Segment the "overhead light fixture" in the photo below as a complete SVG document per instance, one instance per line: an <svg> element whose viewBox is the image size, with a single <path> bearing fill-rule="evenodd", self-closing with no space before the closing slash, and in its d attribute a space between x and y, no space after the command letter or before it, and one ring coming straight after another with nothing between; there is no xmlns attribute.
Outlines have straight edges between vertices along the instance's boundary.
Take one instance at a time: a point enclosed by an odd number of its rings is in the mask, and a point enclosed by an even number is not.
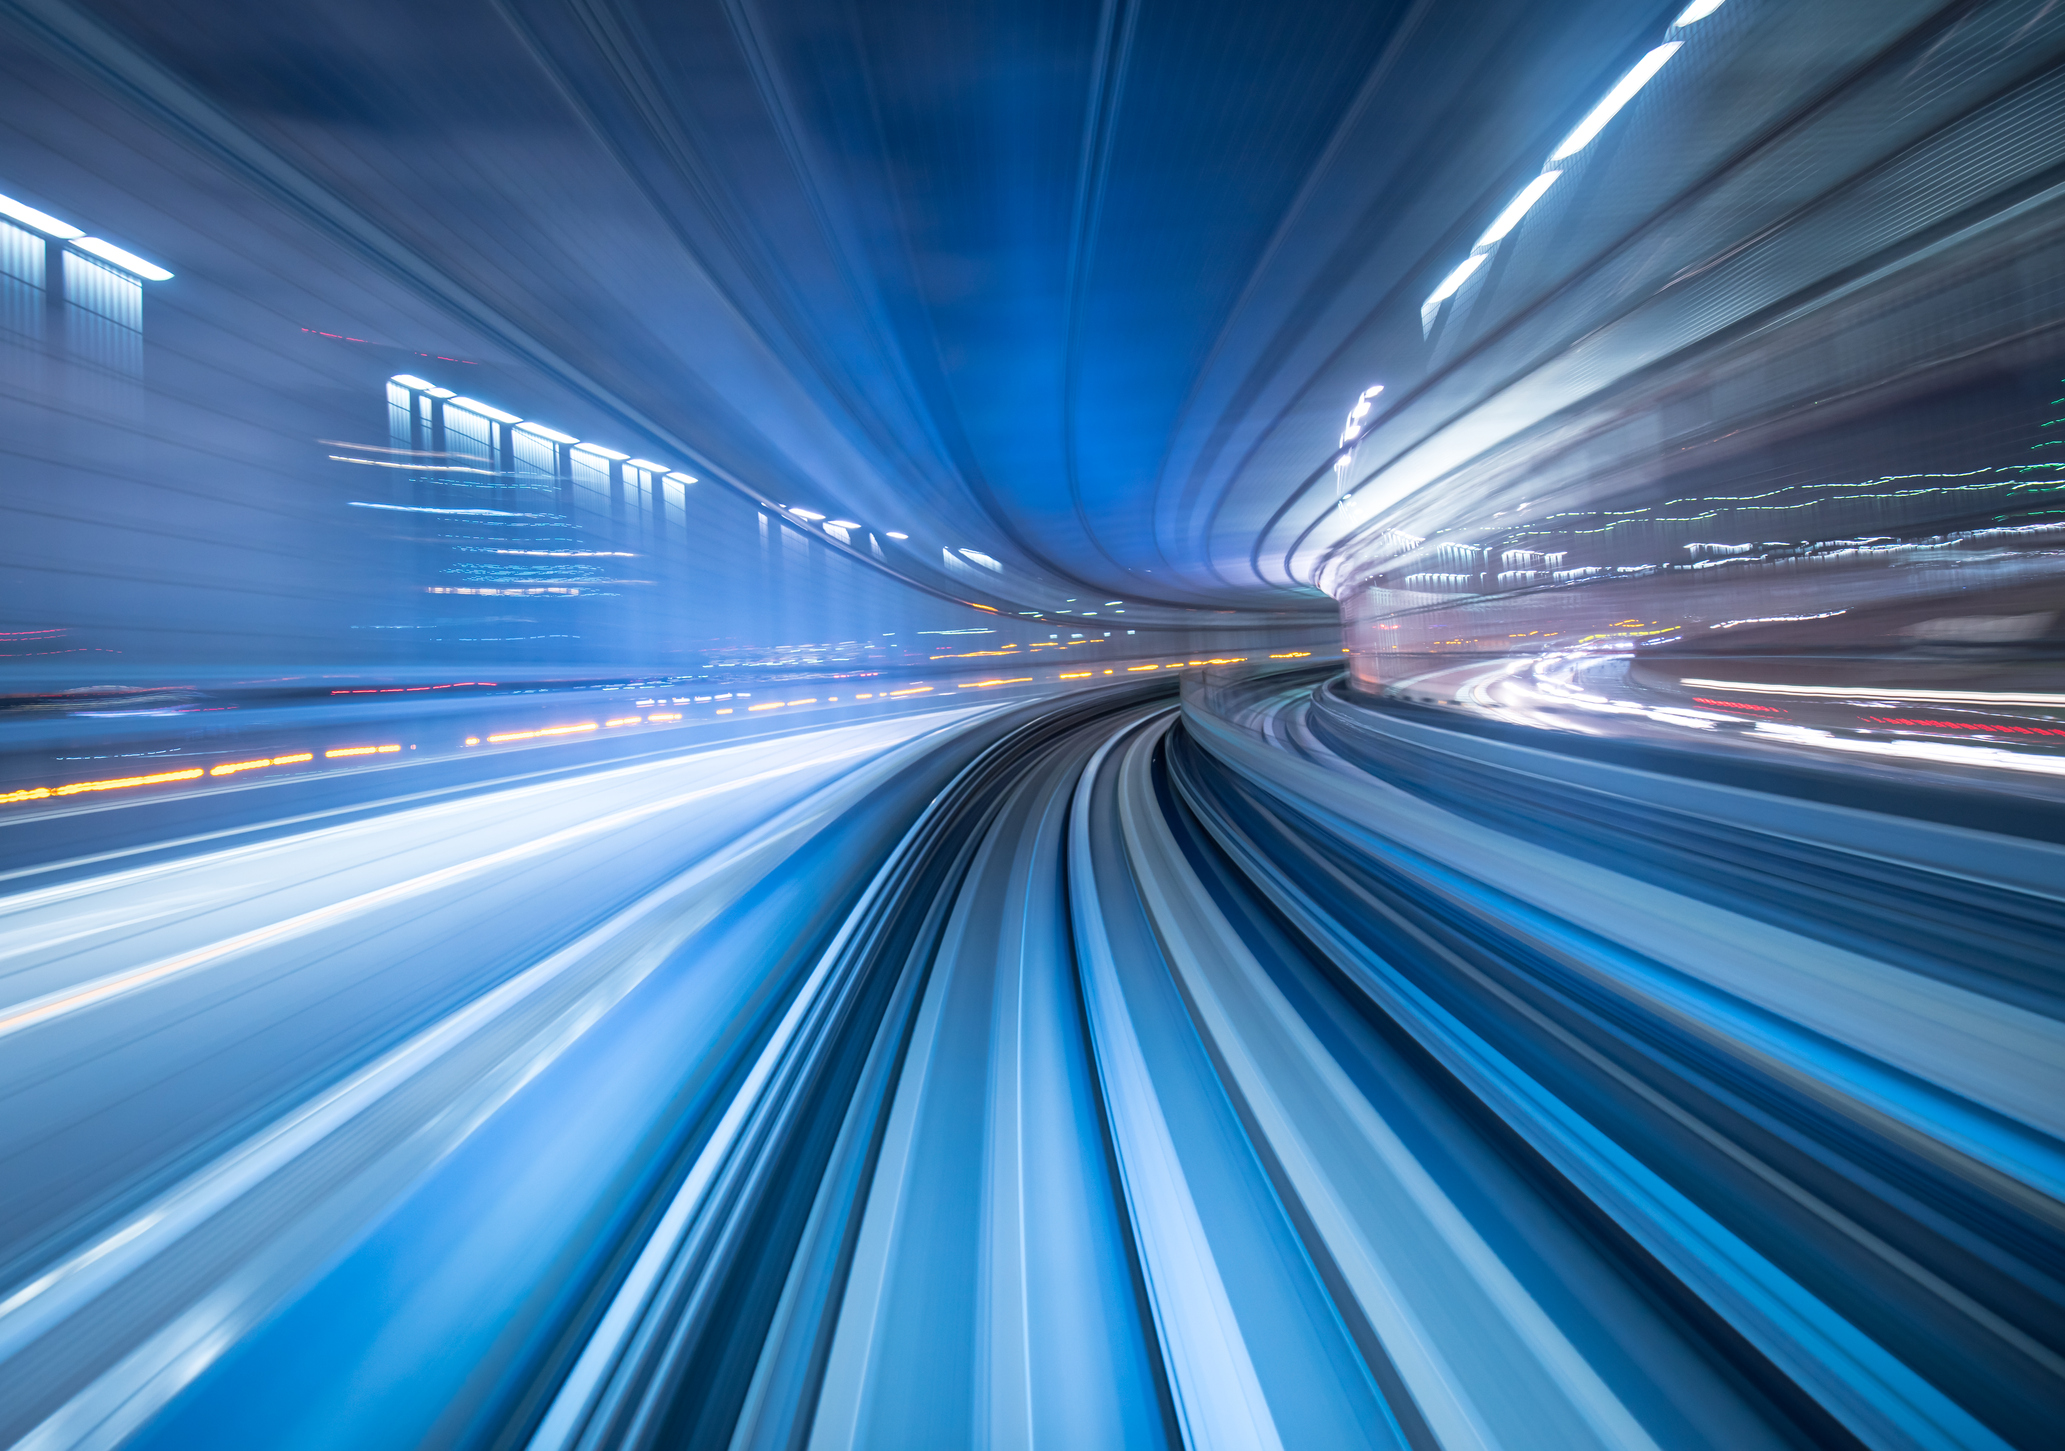
<svg viewBox="0 0 2065 1451"><path fill-rule="evenodd" d="M1486 253L1475 253L1468 257L1447 276L1428 298L1423 307L1434 308L1452 296L1486 260Z"/></svg>
<svg viewBox="0 0 2065 1451"><path fill-rule="evenodd" d="M573 446L573 452L594 456L613 461L622 461L628 458L628 455L589 443L579 443Z"/></svg>
<svg viewBox="0 0 2065 1451"><path fill-rule="evenodd" d="M847 530L857 529L861 527L856 521L840 520L826 520L826 527Z"/></svg>
<svg viewBox="0 0 2065 1451"><path fill-rule="evenodd" d="M644 471L663 475L671 471L668 465L641 458L632 458L627 460L627 466L640 469Z"/></svg>
<svg viewBox="0 0 2065 1451"><path fill-rule="evenodd" d="M15 199L0 194L0 213L47 235L62 240L76 239L84 235L82 230Z"/></svg>
<svg viewBox="0 0 2065 1451"><path fill-rule="evenodd" d="M456 393L452 390L440 387L432 387L425 390L429 396L442 400L449 400L457 397Z"/></svg>
<svg viewBox="0 0 2065 1451"><path fill-rule="evenodd" d="M907 540L909 536L905 533L896 531L884 531L886 537L892 540L902 541Z"/></svg>
<svg viewBox="0 0 2065 1451"><path fill-rule="evenodd" d="M515 424L523 421L520 417L467 397L454 395L451 399L451 404L502 423Z"/></svg>
<svg viewBox="0 0 2065 1451"><path fill-rule="evenodd" d="M175 274L98 237L76 237L70 240L72 245L120 268L146 280L157 281L170 280Z"/></svg>
<svg viewBox="0 0 2065 1451"><path fill-rule="evenodd" d="M1689 26L1710 15L1720 8L1726 0L1693 0L1690 4L1682 11L1672 23L1672 28L1681 28Z"/></svg>
<svg viewBox="0 0 2065 1451"><path fill-rule="evenodd" d="M535 422L523 422L516 425L516 431L541 438L556 444L567 445L579 444L580 440Z"/></svg>
<svg viewBox="0 0 2065 1451"><path fill-rule="evenodd" d="M1551 161L1562 160L1584 149L1634 96L1652 79L1682 46L1683 42L1671 41L1655 47L1636 63L1563 141L1551 155Z"/></svg>
<svg viewBox="0 0 2065 1451"><path fill-rule="evenodd" d="M436 386L428 381L412 375L393 375L392 381L408 388L419 390L431 390Z"/></svg>
<svg viewBox="0 0 2065 1451"><path fill-rule="evenodd" d="M1559 170L1550 170L1536 177L1510 202L1475 243L1477 250L1489 247L1506 237L1563 173Z"/></svg>
<svg viewBox="0 0 2065 1451"><path fill-rule="evenodd" d="M665 477L670 481L685 485L692 485L698 481L697 477L677 471L668 473Z"/></svg>
<svg viewBox="0 0 2065 1451"><path fill-rule="evenodd" d="M793 507L788 511L799 518L812 521L821 520L826 517L823 513L798 507Z"/></svg>

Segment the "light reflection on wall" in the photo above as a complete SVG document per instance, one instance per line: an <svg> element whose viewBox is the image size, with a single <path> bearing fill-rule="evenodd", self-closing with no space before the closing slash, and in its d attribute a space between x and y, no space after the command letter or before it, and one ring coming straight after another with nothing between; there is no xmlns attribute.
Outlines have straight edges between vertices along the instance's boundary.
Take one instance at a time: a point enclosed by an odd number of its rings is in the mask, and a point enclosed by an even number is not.
<svg viewBox="0 0 2065 1451"><path fill-rule="evenodd" d="M1559 252L1540 238L1471 287L1469 306L1437 334L1431 377L1380 414L1357 450L1357 476L1306 545L1315 577L1340 601L1358 683L1377 690L1451 662L1572 652L1787 657L1855 681L1951 687L2056 674L2065 635L2065 199L2050 168L2065 20L2043 8L1995 2L1914 54L1895 47L1856 69L1801 83L1759 122L1740 92L1728 124L1768 128L1730 154L1667 148L1676 109L1624 123L1610 168L1646 172L1654 211L1615 243L1597 214L1552 223L1597 248ZM1728 23L1759 27L1741 64L1772 43L1856 44L1888 15L1731 6ZM1717 121L1702 71L1683 72L1672 107ZM1604 170L1554 194L1564 208L1612 179ZM2016 620L2011 640L1983 621Z"/></svg>

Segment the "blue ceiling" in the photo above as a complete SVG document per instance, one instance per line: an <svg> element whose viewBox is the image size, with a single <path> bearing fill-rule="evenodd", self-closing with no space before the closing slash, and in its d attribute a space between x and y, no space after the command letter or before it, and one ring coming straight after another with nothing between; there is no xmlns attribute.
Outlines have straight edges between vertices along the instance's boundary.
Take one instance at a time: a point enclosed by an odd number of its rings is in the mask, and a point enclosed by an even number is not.
<svg viewBox="0 0 2065 1451"><path fill-rule="evenodd" d="M819 0L782 4L543 0L424 5L368 0L282 8L232 0L197 11L100 0L108 25L497 316L514 352L558 361L604 404L658 422L711 472L762 498L943 538L1003 560L996 598L1038 608L1081 590L1201 610L1332 610L1289 566L1283 521L1327 469L1346 408L1375 381L1401 397L1436 361L1418 333L1419 302L1554 142L1680 8L1626 0L1447 3Z"/></svg>

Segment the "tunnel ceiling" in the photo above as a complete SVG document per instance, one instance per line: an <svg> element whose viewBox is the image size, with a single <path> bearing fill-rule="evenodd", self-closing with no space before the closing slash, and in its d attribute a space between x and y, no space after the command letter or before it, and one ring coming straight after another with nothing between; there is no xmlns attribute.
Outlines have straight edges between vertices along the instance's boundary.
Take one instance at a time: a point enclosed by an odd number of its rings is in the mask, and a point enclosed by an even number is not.
<svg viewBox="0 0 2065 1451"><path fill-rule="evenodd" d="M1316 586L1339 492L1331 469L1346 414L1366 387L1383 384L1374 420L1427 438L1504 387L1517 359L1423 326L1422 303L1555 144L1670 27L1680 3L1150 3L1146 0L755 4L568 0L179 7L101 0L93 9L136 66L170 78L381 230L538 356L559 360L608 406L660 422L713 472L766 501L947 541L1004 564L983 586L1003 606L1046 609L1077 592L1200 611L1333 611ZM1682 63L1675 104L1717 123L1694 145L1658 149L1638 108L1563 189L1560 231L1537 248L1537 294L1598 240L1572 232L1589 221L1621 238L1722 154L1812 88L1758 37L1714 31L1722 57ZM1889 4L1863 25L1853 7L1747 5L1733 24L1792 25L1805 53L1870 55L1936 12ZM1565 327L1574 338L1620 301L1607 296ZM1511 429L1492 422L1457 457L1484 450ZM1434 381L1461 376L1463 394L1428 398Z"/></svg>

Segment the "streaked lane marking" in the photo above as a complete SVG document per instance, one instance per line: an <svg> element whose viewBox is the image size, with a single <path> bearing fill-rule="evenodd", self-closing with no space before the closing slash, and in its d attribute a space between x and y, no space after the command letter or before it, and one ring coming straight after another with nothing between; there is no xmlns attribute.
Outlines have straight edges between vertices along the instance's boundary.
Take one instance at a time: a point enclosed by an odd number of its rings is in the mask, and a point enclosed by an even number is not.
<svg viewBox="0 0 2065 1451"><path fill-rule="evenodd" d="M284 941L322 927L545 853L695 801L854 756L877 752L885 747L872 744L798 761L617 812L527 842L378 889L140 967L30 999L0 1013L0 1038L36 1026L261 946Z"/></svg>

